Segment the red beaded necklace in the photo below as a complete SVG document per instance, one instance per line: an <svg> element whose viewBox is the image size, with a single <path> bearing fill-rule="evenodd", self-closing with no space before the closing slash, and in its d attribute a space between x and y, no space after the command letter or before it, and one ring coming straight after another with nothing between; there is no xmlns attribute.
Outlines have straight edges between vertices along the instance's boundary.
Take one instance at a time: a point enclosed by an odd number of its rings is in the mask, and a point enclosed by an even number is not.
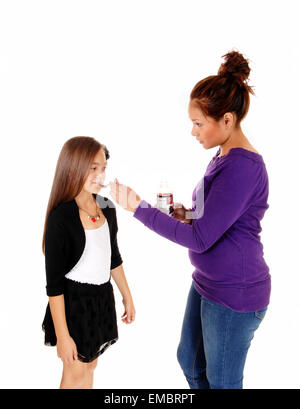
<svg viewBox="0 0 300 409"><path fill-rule="evenodd" d="M96 209L98 208L98 210L96 210L96 214L97 215L91 215L85 210L78 206L79 208L80 209L84 211L84 212L88 214L88 220L89 218L92 222L96 223L95 222L100 219L101 215L100 209L99 208L96 203Z"/></svg>

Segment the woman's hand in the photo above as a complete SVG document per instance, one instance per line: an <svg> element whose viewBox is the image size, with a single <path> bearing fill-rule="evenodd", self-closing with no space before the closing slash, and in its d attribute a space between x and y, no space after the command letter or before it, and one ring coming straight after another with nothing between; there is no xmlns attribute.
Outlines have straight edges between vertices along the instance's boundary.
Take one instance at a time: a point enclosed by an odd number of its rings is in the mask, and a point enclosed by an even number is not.
<svg viewBox="0 0 300 409"><path fill-rule="evenodd" d="M57 340L57 356L65 363L71 363L75 360L77 359L77 348L75 343L73 339L68 335L64 335L66 336L59 337Z"/></svg>
<svg viewBox="0 0 300 409"><path fill-rule="evenodd" d="M180 203L174 203L173 210L174 208L174 210L171 215L171 216L180 221L191 225L192 219L186 219L186 212L189 212L193 209L187 209Z"/></svg>
<svg viewBox="0 0 300 409"><path fill-rule="evenodd" d="M110 194L115 201L126 210L133 212L135 212L136 209L141 201L141 198L131 188L125 185L119 183L117 179L115 179L115 181L109 183L111 189Z"/></svg>
<svg viewBox="0 0 300 409"><path fill-rule="evenodd" d="M121 317L123 322L127 324L131 323L134 321L135 317L135 310L133 302L131 297L127 298L123 298L122 302L123 302L125 310L122 316Z"/></svg>

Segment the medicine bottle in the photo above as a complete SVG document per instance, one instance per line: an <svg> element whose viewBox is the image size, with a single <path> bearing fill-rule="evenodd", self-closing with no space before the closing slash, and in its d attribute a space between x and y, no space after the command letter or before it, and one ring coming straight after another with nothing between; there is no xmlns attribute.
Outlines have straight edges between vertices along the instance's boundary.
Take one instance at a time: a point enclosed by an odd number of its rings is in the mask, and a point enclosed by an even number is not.
<svg viewBox="0 0 300 409"><path fill-rule="evenodd" d="M171 213L173 206L173 190L165 180L160 182L159 188L157 194L157 208L161 211L169 215Z"/></svg>

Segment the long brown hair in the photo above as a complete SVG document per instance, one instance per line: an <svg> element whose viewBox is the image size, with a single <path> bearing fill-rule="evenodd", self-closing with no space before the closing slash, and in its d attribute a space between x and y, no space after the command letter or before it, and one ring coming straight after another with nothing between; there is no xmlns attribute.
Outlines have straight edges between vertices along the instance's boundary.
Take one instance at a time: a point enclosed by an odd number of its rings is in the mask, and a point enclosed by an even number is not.
<svg viewBox="0 0 300 409"><path fill-rule="evenodd" d="M106 146L102 144L92 137L82 136L78 136L70 139L65 142L61 150L57 163L46 213L44 227L42 243L42 250L45 255L45 235L48 217L51 211L60 204L74 199L81 191L88 175L88 171L96 154L103 148L107 160L111 156Z"/></svg>
<svg viewBox="0 0 300 409"><path fill-rule="evenodd" d="M250 73L249 60L245 59L242 54L237 51L232 50L221 57L225 57L225 62L220 65L217 75L208 76L197 83L192 90L190 96L190 103L200 109L205 116L209 116L213 118L217 121L227 112L235 112L237 118L235 127L237 127L248 112L250 103L250 97L249 93L255 95L252 87L248 85L248 78Z"/></svg>

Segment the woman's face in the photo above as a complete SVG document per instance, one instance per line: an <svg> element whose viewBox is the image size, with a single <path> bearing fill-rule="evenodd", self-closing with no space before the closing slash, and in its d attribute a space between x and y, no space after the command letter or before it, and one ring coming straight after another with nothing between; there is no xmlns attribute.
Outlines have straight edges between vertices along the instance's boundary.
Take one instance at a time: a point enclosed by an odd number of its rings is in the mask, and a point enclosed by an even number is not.
<svg viewBox="0 0 300 409"><path fill-rule="evenodd" d="M100 149L96 155L95 156L92 164L89 170L87 178L84 186L85 190L86 190L91 193L98 193L101 189L102 188L104 183L105 183L105 173L107 165L107 163L105 153L103 149Z"/></svg>
<svg viewBox="0 0 300 409"><path fill-rule="evenodd" d="M190 119L193 123L191 134L202 144L205 149L208 149L214 147L223 143L226 138L226 134L224 133L223 120L217 121L210 117L205 117L200 109L196 107L190 103L188 111Z"/></svg>

